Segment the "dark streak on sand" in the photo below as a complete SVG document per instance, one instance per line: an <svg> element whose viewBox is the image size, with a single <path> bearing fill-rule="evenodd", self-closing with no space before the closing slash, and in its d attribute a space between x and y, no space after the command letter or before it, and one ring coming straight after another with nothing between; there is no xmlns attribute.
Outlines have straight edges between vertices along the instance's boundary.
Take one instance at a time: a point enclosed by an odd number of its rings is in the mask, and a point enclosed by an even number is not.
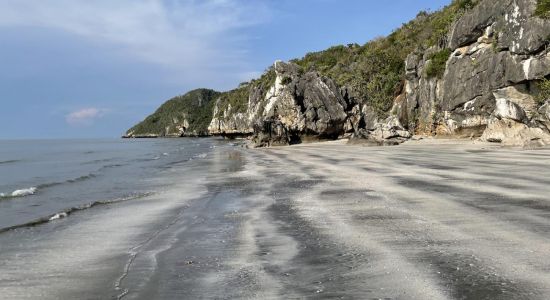
<svg viewBox="0 0 550 300"><path fill-rule="evenodd" d="M432 145L406 145L389 148L368 148L328 144L257 150L233 150L212 155L205 165L196 164L197 170L207 170L203 178L188 177L189 185L203 188L205 193L182 202L186 206L177 213L161 214L157 227L134 243L133 261L125 271L121 288L127 289L124 299L480 299L547 299L550 294L550 204L550 186L545 184L550 173L550 151L486 150L476 145L441 145L435 154ZM161 201L170 204L186 194L177 193Z"/></svg>
<svg viewBox="0 0 550 300"><path fill-rule="evenodd" d="M340 299L544 299L550 289L545 266L538 264L550 250L539 251L549 244L550 206L547 197L548 187L538 185L536 177L521 171L505 173L512 178L516 173L521 179L521 183L485 175L488 167L497 171L508 155L521 158L521 162L514 161L512 166L531 170L544 154L531 157L525 152L494 152L473 148L463 151L443 147L439 157L425 156L426 148L370 148L370 155L359 153L360 147L339 148L328 146L313 145L269 150L242 151L242 159L224 175L210 178L208 200L198 201L192 205L176 245L158 256L159 266L156 278L137 298L221 298L281 299L285 298ZM516 253L526 253L521 247L522 239L538 250L520 260L514 261ZM471 167L455 160L469 161L472 155L476 157ZM517 234L525 231L530 232L525 237ZM541 165L536 171L545 172Z"/></svg>

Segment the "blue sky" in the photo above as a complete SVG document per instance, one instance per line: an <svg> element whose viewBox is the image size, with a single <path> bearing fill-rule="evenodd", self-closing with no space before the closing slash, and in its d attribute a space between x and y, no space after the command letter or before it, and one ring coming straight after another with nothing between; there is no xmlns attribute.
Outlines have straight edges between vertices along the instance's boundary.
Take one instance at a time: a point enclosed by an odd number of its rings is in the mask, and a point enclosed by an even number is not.
<svg viewBox="0 0 550 300"><path fill-rule="evenodd" d="M404 0L382 1L359 0L88 0L1 0L0 8L0 139L33 138L116 137L122 135L127 128L141 120L169 98L195 88L206 87L224 91L235 87L241 82L256 77L277 59L287 60L337 44L358 43L362 44L375 37L387 34L415 16L419 10L436 10L447 4L450 0L430 0L422 1Z"/></svg>

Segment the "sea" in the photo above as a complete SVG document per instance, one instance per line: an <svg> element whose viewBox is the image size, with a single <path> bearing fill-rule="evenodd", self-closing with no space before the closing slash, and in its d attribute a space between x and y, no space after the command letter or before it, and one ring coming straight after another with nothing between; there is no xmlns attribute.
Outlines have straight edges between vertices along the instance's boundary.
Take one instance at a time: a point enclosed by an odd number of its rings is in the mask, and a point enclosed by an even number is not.
<svg viewBox="0 0 550 300"><path fill-rule="evenodd" d="M20 227L35 225L64 217L76 211L84 210L97 205L130 200L147 196L163 188L162 182L149 180L158 175L160 171L170 168L177 168L190 161L206 158L216 146L228 145L223 140L191 138L189 139L122 139L60 140L0 140L0 232Z"/></svg>
<svg viewBox="0 0 550 300"><path fill-rule="evenodd" d="M214 138L184 138L180 139L86 139L64 140L0 140L0 299L153 299L161 296L150 294L160 286L153 281L168 268L161 268L160 254L170 249L177 249L176 245L191 245L187 239L180 236L196 219L197 211L211 217L212 203L229 210L228 199L237 200L226 192L223 184L215 186L216 177L236 171L241 164L240 155L242 148L237 142ZM213 238L210 248L215 249L219 239ZM198 203L194 209L190 209L191 203Z"/></svg>

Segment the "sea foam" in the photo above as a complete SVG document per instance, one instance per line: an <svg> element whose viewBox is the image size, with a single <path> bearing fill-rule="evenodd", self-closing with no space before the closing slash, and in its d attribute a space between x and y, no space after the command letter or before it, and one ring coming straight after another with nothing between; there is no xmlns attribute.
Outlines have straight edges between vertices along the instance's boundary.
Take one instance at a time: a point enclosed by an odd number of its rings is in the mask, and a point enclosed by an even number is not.
<svg viewBox="0 0 550 300"><path fill-rule="evenodd" d="M10 195L13 197L19 197L23 196L32 195L37 191L37 188L35 187L32 187L24 189L16 190Z"/></svg>
<svg viewBox="0 0 550 300"><path fill-rule="evenodd" d="M14 191L10 194L0 193L0 197L6 198L7 197L21 197L35 194L37 190L37 188L35 187L31 187L29 188L16 190Z"/></svg>
<svg viewBox="0 0 550 300"><path fill-rule="evenodd" d="M58 213L54 215L49 218L49 221L51 221L67 217L68 215L68 213L66 212L60 212L62 213Z"/></svg>

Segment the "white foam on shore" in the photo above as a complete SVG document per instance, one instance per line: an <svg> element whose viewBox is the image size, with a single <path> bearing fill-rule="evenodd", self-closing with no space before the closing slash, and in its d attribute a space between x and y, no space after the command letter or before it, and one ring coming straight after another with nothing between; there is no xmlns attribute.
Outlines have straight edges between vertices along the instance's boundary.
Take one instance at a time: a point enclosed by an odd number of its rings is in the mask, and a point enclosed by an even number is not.
<svg viewBox="0 0 550 300"><path fill-rule="evenodd" d="M197 155L194 157L203 159L207 157L207 154L206 153L202 153Z"/></svg>
<svg viewBox="0 0 550 300"><path fill-rule="evenodd" d="M31 188L19 189L14 191L10 194L0 193L0 197L4 198L9 197L22 197L35 194L37 190L37 188L35 187L29 187Z"/></svg>
<svg viewBox="0 0 550 300"><path fill-rule="evenodd" d="M67 217L69 215L65 212L61 212L63 213L58 213L49 218L49 221L51 221Z"/></svg>

